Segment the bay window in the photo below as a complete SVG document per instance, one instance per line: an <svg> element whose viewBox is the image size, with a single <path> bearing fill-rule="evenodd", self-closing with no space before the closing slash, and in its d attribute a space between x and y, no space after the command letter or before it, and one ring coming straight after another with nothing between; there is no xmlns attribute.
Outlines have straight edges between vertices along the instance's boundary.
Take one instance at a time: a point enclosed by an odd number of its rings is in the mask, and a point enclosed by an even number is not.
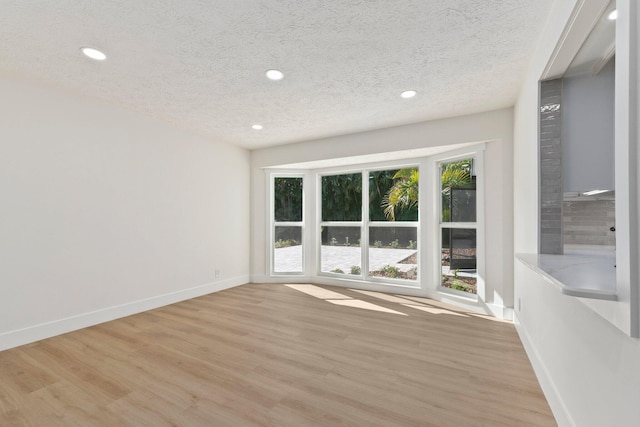
<svg viewBox="0 0 640 427"><path fill-rule="evenodd" d="M409 163L400 161L330 169L300 170L295 173L270 171L270 243L271 276L299 275L308 280L337 285L349 283L380 289L386 285L420 289L431 292L446 292L473 298L485 284L482 278L482 252L478 257L478 248L482 247L479 218L481 193L476 193L476 172L481 149L471 149L447 156L441 155L417 159Z"/></svg>

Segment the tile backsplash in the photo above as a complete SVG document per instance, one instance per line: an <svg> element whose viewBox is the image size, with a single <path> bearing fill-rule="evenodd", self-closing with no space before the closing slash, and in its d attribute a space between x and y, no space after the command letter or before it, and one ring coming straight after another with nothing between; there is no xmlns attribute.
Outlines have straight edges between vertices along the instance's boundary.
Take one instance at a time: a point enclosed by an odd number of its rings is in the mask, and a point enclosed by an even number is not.
<svg viewBox="0 0 640 427"><path fill-rule="evenodd" d="M615 232L610 231L610 227L615 226L615 201L611 200L596 200L592 201L565 201L563 204L563 244L570 244L599 245L608 246L615 246Z"/></svg>
<svg viewBox="0 0 640 427"><path fill-rule="evenodd" d="M539 168L540 172L539 215L539 251L543 254L561 254L563 249L562 232L562 203L563 199L562 184L562 113L561 109L562 97L562 79L555 79L541 82L540 89L539 138Z"/></svg>

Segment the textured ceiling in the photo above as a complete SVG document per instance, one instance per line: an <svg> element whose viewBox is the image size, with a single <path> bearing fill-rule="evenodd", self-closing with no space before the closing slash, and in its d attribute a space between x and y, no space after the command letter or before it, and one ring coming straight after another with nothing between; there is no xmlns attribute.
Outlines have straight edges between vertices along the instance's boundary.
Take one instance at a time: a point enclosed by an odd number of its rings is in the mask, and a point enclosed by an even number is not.
<svg viewBox="0 0 640 427"><path fill-rule="evenodd" d="M248 149L496 109L512 105L553 0L98 0L2 0L0 7L0 69L36 76L134 110ZM81 46L94 46L109 55L105 62L90 61L78 52ZM284 71L285 79L276 83L265 79L264 72L272 67ZM415 98L403 99L398 95L407 88L419 91ZM265 125L261 132L250 129L253 122Z"/></svg>

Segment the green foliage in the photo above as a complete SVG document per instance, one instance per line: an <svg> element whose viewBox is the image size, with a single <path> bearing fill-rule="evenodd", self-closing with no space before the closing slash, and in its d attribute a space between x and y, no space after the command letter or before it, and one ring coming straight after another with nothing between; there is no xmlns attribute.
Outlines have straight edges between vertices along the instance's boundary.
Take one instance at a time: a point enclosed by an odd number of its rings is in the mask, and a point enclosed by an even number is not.
<svg viewBox="0 0 640 427"><path fill-rule="evenodd" d="M399 241L400 240L396 239L391 242L390 243L390 247L394 249L400 248L399 247Z"/></svg>
<svg viewBox="0 0 640 427"><path fill-rule="evenodd" d="M275 248L283 248L287 247L301 245L299 244L301 243L294 239L289 239L285 240L279 239L279 240L275 242Z"/></svg>
<svg viewBox="0 0 640 427"><path fill-rule="evenodd" d="M473 159L465 159L463 160L447 163L441 165L441 182L442 204L442 222L447 222L451 221L451 189L456 189L475 188L475 183L471 177L471 172Z"/></svg>
<svg viewBox="0 0 640 427"><path fill-rule="evenodd" d="M397 171L393 176L394 183L389 189L381 201L381 206L387 219L394 221L399 220L401 214L409 211L413 212L417 212L419 197L419 172L417 168L405 168ZM446 163L441 166L441 180L443 197L449 196L451 188L474 188L475 184L471 177L471 172L473 161L472 158ZM443 202L443 209L448 211L448 204ZM444 221L448 221L448 214L444 213Z"/></svg>
<svg viewBox="0 0 640 427"><path fill-rule="evenodd" d="M386 265L381 268L370 273L372 276L390 278L394 279L415 280L417 279L417 272L418 274L417 266L414 266L407 271L406 272L399 269L398 267L390 265Z"/></svg>
<svg viewBox="0 0 640 427"><path fill-rule="evenodd" d="M382 248L383 246L382 241L378 240L376 240L373 245L376 248Z"/></svg>
<svg viewBox="0 0 640 427"><path fill-rule="evenodd" d="M303 179L294 177L276 177L274 180L274 216L276 221L302 221L302 213Z"/></svg>
<svg viewBox="0 0 640 427"><path fill-rule="evenodd" d="M417 168L405 168L397 171L393 176L394 184L383 198L381 202L381 206L387 219L395 221L397 217L397 213L408 210L415 209L417 210L418 204L419 191L418 187L419 181L419 173Z"/></svg>
<svg viewBox="0 0 640 427"><path fill-rule="evenodd" d="M408 244L407 249L417 249L417 242L412 240L409 240L409 246Z"/></svg>
<svg viewBox="0 0 640 427"><path fill-rule="evenodd" d="M448 194L451 188L470 188L473 184L471 177L471 171L473 159L466 159L458 161L441 164L441 176L442 194Z"/></svg>
<svg viewBox="0 0 640 427"><path fill-rule="evenodd" d="M400 271L397 267L389 265L385 265L380 271L386 277L395 278L399 277L400 273Z"/></svg>
<svg viewBox="0 0 640 427"><path fill-rule="evenodd" d="M362 174L357 173L355 174L350 174L323 176L321 180L322 184L322 221L360 221L362 218Z"/></svg>
<svg viewBox="0 0 640 427"><path fill-rule="evenodd" d="M380 171L371 171L369 174L369 219L373 221L382 221L386 220L381 204L384 197L393 184L393 176L398 170L382 170Z"/></svg>
<svg viewBox="0 0 640 427"><path fill-rule="evenodd" d="M452 276L442 275L442 286L452 289L469 293L476 294L476 288L475 284L466 282L458 278Z"/></svg>
<svg viewBox="0 0 640 427"><path fill-rule="evenodd" d="M343 270L339 268L337 268L330 271L332 273L345 274Z"/></svg>
<svg viewBox="0 0 640 427"><path fill-rule="evenodd" d="M350 270L350 274L355 275L360 275L361 273L361 267L359 266L351 266Z"/></svg>
<svg viewBox="0 0 640 427"><path fill-rule="evenodd" d="M337 239L334 237L332 237L330 241L330 245L332 246L336 246L338 243Z"/></svg>

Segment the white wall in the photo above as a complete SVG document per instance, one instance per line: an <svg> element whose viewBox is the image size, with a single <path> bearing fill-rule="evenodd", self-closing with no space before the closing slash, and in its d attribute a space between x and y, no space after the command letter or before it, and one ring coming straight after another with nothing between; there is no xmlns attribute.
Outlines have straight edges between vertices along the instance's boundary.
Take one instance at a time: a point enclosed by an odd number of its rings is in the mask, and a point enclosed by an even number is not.
<svg viewBox="0 0 640 427"><path fill-rule="evenodd" d="M486 266L486 304L495 305L499 315L503 307L513 307L513 254L511 230L513 221L512 210L512 154L513 110L506 109L479 114L420 123L269 148L252 151L252 279L258 282L267 280L268 269L266 231L267 206L264 168L281 165L358 156L484 141L489 141L485 152L486 206L486 234L491 250L487 251Z"/></svg>
<svg viewBox="0 0 640 427"><path fill-rule="evenodd" d="M542 387L560 426L593 427L624 427L637 426L640 421L640 341L630 338L616 327L588 308L577 298L561 294L554 286L545 281L536 273L518 261L516 267L516 292L522 303L522 308L516 315L518 330Z"/></svg>
<svg viewBox="0 0 640 427"><path fill-rule="evenodd" d="M0 245L0 350L99 322L249 281L249 267L250 156L248 151L223 144L217 144L201 136L44 83L5 75L0 77L0 193L1 200ZM220 278L214 278L214 269L221 269Z"/></svg>
<svg viewBox="0 0 640 427"><path fill-rule="evenodd" d="M638 403L640 399L640 344L637 339L629 337L629 295L621 295L618 302L587 300L563 295L541 277L517 261L514 279L516 307L521 301L521 310L515 312L515 318L521 338L558 422L562 426L625 426L638 425L640 414ZM538 193L537 137L538 117L538 82L552 58L557 62L559 53L553 50L561 39L570 45L575 38L575 32L566 38L562 31L569 26L582 32L584 41L597 15L607 4L608 0L572 0L556 2L515 107L514 154L514 210L515 216L514 241L515 253L533 253L537 252ZM573 7L580 7L582 18L573 20ZM619 10L623 4L629 4L629 0L617 0ZM615 211L630 210L620 206L617 199ZM617 57L622 53L618 44ZM616 140L621 130L616 128ZM639 222L637 216L630 221ZM616 174L616 186L620 182ZM570 58L563 60L568 65Z"/></svg>
<svg viewBox="0 0 640 427"><path fill-rule="evenodd" d="M564 78L562 90L562 124L563 128L562 149L562 170L565 192L583 192L596 189L606 190L614 189L614 135L615 73L614 60L611 60L598 75L589 74Z"/></svg>

